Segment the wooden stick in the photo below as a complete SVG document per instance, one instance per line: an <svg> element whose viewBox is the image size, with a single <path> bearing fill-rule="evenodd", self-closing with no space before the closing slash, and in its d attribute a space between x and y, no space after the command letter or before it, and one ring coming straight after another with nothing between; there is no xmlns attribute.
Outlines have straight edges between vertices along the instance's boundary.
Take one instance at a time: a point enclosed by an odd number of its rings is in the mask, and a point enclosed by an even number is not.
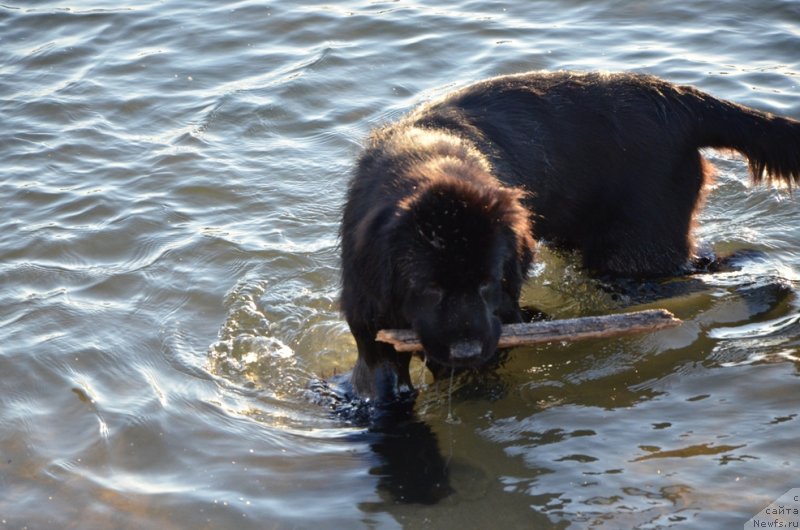
<svg viewBox="0 0 800 530"><path fill-rule="evenodd" d="M632 333L658 330L679 325L683 322L665 309L655 309L635 312L527 323L507 324L502 326L498 347L504 348L548 342L563 341L574 341L592 338L605 338ZM423 347L413 330L384 329L379 331L376 337L377 341L393 344L398 352L422 351Z"/></svg>

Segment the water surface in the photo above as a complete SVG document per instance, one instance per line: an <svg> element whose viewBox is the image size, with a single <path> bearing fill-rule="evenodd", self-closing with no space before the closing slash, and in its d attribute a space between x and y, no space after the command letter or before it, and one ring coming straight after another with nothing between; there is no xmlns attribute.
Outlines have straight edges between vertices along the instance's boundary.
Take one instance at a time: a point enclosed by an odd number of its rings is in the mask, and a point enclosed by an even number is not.
<svg viewBox="0 0 800 530"><path fill-rule="evenodd" d="M414 105L479 77L536 69L624 70L651 73L772 112L800 119L800 4L792 0L667 2L593 1L477 2L207 2L182 0L130 3L76 0L0 5L0 223L0 528L544 528L736 528L792 487L800 487L797 441L800 437L800 202L783 191L747 187L746 165L734 156L709 152L719 171L697 232L706 247L719 253L746 252L736 271L676 280L658 289L658 297L617 295L579 271L574 257L543 252L524 297L558 317L663 306L687 322L681 327L644 336L515 350L499 372L478 380L434 383L414 367L421 391L413 420L375 433L335 417L308 389L311 381L344 373L355 360L355 346L337 309L339 211L353 158L368 130L403 114Z"/></svg>

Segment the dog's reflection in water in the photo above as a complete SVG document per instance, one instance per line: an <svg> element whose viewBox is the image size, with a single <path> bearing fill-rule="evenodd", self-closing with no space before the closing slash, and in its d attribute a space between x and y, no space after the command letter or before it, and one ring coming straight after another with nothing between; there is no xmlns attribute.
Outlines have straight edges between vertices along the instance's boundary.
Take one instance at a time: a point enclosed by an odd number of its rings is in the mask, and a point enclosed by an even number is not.
<svg viewBox="0 0 800 530"><path fill-rule="evenodd" d="M328 381L318 380L313 381L311 387L316 400L332 410L334 414L349 423L364 428L364 430L348 435L346 441L368 444L372 452L372 466L369 473L378 478L378 489L381 496L393 502L427 504L435 504L453 493L450 483L447 461L442 454L437 437L429 425L417 417L414 411L414 395L410 395L391 403L376 404L356 398L349 387L349 375L335 377Z"/></svg>

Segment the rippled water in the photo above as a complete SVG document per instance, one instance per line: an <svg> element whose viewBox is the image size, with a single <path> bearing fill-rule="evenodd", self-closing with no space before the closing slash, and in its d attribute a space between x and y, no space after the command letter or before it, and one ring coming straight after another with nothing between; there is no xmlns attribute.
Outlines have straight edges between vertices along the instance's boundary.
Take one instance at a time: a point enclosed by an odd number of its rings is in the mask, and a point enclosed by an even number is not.
<svg viewBox="0 0 800 530"><path fill-rule="evenodd" d="M777 190L746 188L746 166L738 159L710 152L720 172L702 217L699 236L719 253L748 250L737 271L677 280L659 288L659 301L643 296L647 307L667 307L687 322L681 327L645 336L516 350L502 369L482 380L434 384L415 368L421 391L415 420L371 432L336 418L309 388L311 381L345 372L355 360L355 346L338 312L338 217L351 162L366 131L440 92L483 76L533 69L599 69L649 72L769 111L800 118L800 4L793 0L665 2L597 1L476 2L207 2L180 0L134 3L79 1L0 4L0 220L0 528L586 528L736 528L791 487L800 487L800 379L800 201ZM579 272L573 257L544 253L524 296L559 317L643 305L639 297L621 298Z"/></svg>

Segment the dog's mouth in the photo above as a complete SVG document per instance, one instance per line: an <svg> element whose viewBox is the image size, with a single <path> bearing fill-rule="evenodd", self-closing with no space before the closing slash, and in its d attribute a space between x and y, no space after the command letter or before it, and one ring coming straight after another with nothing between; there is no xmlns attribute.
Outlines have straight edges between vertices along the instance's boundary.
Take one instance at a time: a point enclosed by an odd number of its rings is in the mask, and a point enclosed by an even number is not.
<svg viewBox="0 0 800 530"><path fill-rule="evenodd" d="M447 332L426 334L427 329L415 330L422 344L426 363L443 367L462 369L480 368L492 362L497 356L497 336L499 336L499 329L496 336L492 334L468 333L459 334L448 341L447 335L455 335Z"/></svg>

